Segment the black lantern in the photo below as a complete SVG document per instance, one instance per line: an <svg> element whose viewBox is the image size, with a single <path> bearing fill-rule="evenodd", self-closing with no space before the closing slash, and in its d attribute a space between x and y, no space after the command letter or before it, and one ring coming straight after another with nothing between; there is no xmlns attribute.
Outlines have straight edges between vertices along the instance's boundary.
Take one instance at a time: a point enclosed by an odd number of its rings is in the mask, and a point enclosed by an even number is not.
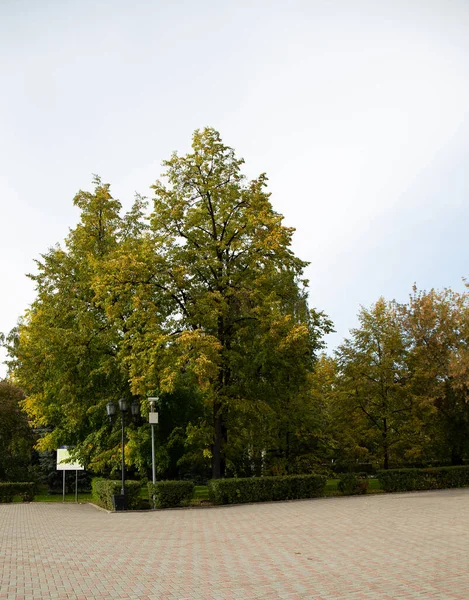
<svg viewBox="0 0 469 600"><path fill-rule="evenodd" d="M110 422L112 422L112 418L114 417L116 412L116 408L115 404L111 401L109 401L106 405L106 409Z"/></svg>
<svg viewBox="0 0 469 600"><path fill-rule="evenodd" d="M125 467L124 444L125 416L129 409L129 402L124 398L119 398L118 403L118 407L121 414L121 449L122 453L121 466L122 477L121 494L113 496L114 506L116 510L125 510L126 506L125 497ZM106 404L106 409L110 422L111 422L116 413L116 406L112 400ZM138 401L134 400L130 406L132 416L135 420L140 415L140 407Z"/></svg>
<svg viewBox="0 0 469 600"><path fill-rule="evenodd" d="M134 400L131 404L131 413L133 418L136 419L140 414L140 406L137 400Z"/></svg>

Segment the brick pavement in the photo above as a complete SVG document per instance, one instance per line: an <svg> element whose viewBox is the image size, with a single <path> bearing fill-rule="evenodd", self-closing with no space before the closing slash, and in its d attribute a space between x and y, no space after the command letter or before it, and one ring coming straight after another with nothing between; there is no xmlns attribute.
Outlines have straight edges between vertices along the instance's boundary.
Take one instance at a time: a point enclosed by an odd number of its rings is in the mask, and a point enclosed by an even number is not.
<svg viewBox="0 0 469 600"><path fill-rule="evenodd" d="M331 600L336 598L385 600L396 599L469 599L469 489L387 495L324 499L215 508L109 514L90 505L42 503L0 505L0 598L12 600L56 599L88 600L125 598L130 599L202 600L301 599Z"/></svg>

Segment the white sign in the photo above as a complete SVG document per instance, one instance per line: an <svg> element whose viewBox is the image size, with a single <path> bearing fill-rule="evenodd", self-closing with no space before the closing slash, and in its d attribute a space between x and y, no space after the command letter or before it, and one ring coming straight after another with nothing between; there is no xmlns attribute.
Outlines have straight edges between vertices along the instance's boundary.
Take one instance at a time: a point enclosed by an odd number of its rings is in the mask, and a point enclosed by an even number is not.
<svg viewBox="0 0 469 600"><path fill-rule="evenodd" d="M61 449L57 449L57 470L67 471L70 470L84 470L84 467L80 463L76 462L65 462L70 458L70 454L68 450L64 448L59 448Z"/></svg>
<svg viewBox="0 0 469 600"><path fill-rule="evenodd" d="M149 415L149 423L152 424L158 424L158 412L150 412Z"/></svg>

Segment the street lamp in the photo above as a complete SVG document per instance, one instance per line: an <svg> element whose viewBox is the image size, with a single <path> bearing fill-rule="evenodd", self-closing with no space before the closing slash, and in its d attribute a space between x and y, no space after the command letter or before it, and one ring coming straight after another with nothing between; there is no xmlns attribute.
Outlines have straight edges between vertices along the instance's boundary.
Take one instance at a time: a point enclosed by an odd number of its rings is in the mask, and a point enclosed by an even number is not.
<svg viewBox="0 0 469 600"><path fill-rule="evenodd" d="M158 423L158 412L154 412L158 401L158 397L149 397L148 400L150 405L149 422L151 424L152 444L152 479L153 485L156 481L155 458L155 446L154 425Z"/></svg>
<svg viewBox="0 0 469 600"><path fill-rule="evenodd" d="M128 411L129 406L127 400L121 397L118 401L118 406L121 413L121 450L122 454L121 465L121 475L122 479L121 488L121 496L115 495L113 497L114 506L116 510L125 510L126 506L125 495L125 467L124 444L125 415ZM112 420L116 413L116 405L111 401L109 401L106 406L107 413L110 421L112 424ZM140 410L138 402L135 399L130 406L132 417L134 418L138 417Z"/></svg>

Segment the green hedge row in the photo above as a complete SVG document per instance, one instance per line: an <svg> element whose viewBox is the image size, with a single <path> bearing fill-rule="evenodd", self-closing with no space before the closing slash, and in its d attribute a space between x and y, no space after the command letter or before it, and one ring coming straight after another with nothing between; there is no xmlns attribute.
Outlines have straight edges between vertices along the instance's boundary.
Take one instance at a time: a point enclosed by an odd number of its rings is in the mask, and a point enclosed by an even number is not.
<svg viewBox="0 0 469 600"><path fill-rule="evenodd" d="M112 496L121 492L121 480L109 480L98 478L93 478L92 483L92 496L95 501L103 507L109 510L114 510ZM140 496L141 482L138 481L129 480L125 481L126 503L126 509L137 509L140 505Z"/></svg>
<svg viewBox="0 0 469 600"><path fill-rule="evenodd" d="M313 474L311 475L300 475L269 477L238 478L211 480L208 484L210 501L216 504L228 504L267 501L276 501L317 497L322 496L327 480L326 476Z"/></svg>
<svg viewBox="0 0 469 600"><path fill-rule="evenodd" d="M159 481L154 484L152 483L148 483L148 488L150 503L154 508L168 508L180 506L187 506L190 502L194 493L194 482L190 481Z"/></svg>
<svg viewBox="0 0 469 600"><path fill-rule="evenodd" d="M0 484L0 503L5 503L12 502L14 496L20 496L23 502L30 502L34 500L36 488L35 483L31 482L5 482Z"/></svg>
<svg viewBox="0 0 469 600"><path fill-rule="evenodd" d="M452 467L436 467L417 469L402 469L382 470L378 471L378 475L382 488L387 492L396 492L438 489L453 488L469 486L469 466L456 466Z"/></svg>

